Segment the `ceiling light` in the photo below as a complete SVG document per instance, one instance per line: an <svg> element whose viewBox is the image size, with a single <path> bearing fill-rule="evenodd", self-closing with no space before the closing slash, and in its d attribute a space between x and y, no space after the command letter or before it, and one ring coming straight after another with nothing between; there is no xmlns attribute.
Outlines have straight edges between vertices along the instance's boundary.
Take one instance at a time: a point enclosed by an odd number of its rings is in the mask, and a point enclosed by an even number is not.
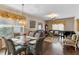
<svg viewBox="0 0 79 59"><path fill-rule="evenodd" d="M55 13L51 13L51 14L46 15L46 17L53 18L57 18L59 15Z"/></svg>

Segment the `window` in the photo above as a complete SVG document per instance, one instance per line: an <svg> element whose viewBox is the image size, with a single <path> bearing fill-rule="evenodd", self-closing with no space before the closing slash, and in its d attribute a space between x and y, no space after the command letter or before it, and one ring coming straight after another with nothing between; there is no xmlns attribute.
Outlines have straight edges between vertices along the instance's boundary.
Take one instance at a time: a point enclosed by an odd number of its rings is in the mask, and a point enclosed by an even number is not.
<svg viewBox="0 0 79 59"><path fill-rule="evenodd" d="M38 30L41 30L42 29L42 25L38 25Z"/></svg>
<svg viewBox="0 0 79 59"><path fill-rule="evenodd" d="M62 24L52 24L52 30L64 30L64 25Z"/></svg>
<svg viewBox="0 0 79 59"><path fill-rule="evenodd" d="M42 23L38 23L38 30L42 30Z"/></svg>
<svg viewBox="0 0 79 59"><path fill-rule="evenodd" d="M14 32L19 33L23 32L23 30L22 26L16 26L18 25L14 26Z"/></svg>
<svg viewBox="0 0 79 59"><path fill-rule="evenodd" d="M14 37L14 33L18 33L16 32L23 33L24 31L24 27L22 26L20 26L22 25L17 22L13 20L9 20L11 21L4 19L0 19L0 36L8 38L10 38Z"/></svg>
<svg viewBox="0 0 79 59"><path fill-rule="evenodd" d="M13 37L13 34L12 36L13 32L13 26L9 25L0 25L0 36L8 38Z"/></svg>

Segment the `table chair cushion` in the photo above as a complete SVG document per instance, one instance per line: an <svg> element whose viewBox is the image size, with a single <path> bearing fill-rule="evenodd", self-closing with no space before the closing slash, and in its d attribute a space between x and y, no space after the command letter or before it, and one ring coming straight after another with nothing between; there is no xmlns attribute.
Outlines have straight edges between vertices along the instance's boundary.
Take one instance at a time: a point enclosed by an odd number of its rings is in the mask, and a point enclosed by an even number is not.
<svg viewBox="0 0 79 59"><path fill-rule="evenodd" d="M22 46L20 45L15 47L16 54L22 52L20 51L25 51L26 50L26 46Z"/></svg>

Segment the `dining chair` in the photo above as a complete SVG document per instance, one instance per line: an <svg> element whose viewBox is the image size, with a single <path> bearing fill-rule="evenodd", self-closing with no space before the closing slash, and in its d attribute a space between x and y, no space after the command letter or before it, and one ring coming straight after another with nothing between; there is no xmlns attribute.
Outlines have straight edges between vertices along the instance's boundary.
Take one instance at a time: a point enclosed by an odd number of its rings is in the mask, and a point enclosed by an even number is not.
<svg viewBox="0 0 79 59"><path fill-rule="evenodd" d="M34 32L33 37L38 38L36 39L30 39L29 42L30 45L31 43L30 42L35 41L39 39L39 37L41 37L45 36L45 32L42 30L38 30ZM33 45L34 44L32 44L32 45Z"/></svg>
<svg viewBox="0 0 79 59"><path fill-rule="evenodd" d="M0 38L2 41L2 46L5 46L3 47L5 50L5 56L7 53L7 39L3 37L0 37Z"/></svg>
<svg viewBox="0 0 79 59"><path fill-rule="evenodd" d="M35 31L29 31L28 36L33 36L34 32Z"/></svg>
<svg viewBox="0 0 79 59"><path fill-rule="evenodd" d="M23 52L24 51L26 55L27 46L25 45L16 45L16 47L11 39L8 39L7 42L8 47L7 45L8 53L8 55L15 55L20 54L21 56L21 52Z"/></svg>
<svg viewBox="0 0 79 59"><path fill-rule="evenodd" d="M43 51L43 45L45 37L40 37L37 41L35 47L35 54L37 55L41 55Z"/></svg>
<svg viewBox="0 0 79 59"><path fill-rule="evenodd" d="M38 38L36 39L30 39L29 42L31 44L30 42L35 41L40 37L41 37L45 36L45 32L42 30L39 30L35 31L32 35L32 37Z"/></svg>
<svg viewBox="0 0 79 59"><path fill-rule="evenodd" d="M28 45L29 45L29 52L32 54L38 54L37 51L41 51L42 45L43 40L45 36L44 35L44 31L40 30L38 30L34 33L33 37L37 37L37 39L35 40L31 40ZM34 43L30 43L33 41L37 41ZM40 47L40 48L39 49L39 47Z"/></svg>
<svg viewBox="0 0 79 59"><path fill-rule="evenodd" d="M39 40L37 39L31 39L29 40L28 49L28 54L35 54L35 50L36 40ZM38 31L35 31L32 35L32 37L34 37L38 38L40 34ZM31 33L30 32L30 34L31 34Z"/></svg>

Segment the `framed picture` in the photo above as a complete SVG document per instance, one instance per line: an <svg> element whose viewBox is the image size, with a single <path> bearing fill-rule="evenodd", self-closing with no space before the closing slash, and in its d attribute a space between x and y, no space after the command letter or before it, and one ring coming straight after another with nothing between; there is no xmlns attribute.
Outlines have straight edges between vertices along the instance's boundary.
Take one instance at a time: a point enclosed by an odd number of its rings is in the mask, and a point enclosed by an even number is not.
<svg viewBox="0 0 79 59"><path fill-rule="evenodd" d="M37 21L32 21L31 19L30 24L30 28L35 28L36 22Z"/></svg>

